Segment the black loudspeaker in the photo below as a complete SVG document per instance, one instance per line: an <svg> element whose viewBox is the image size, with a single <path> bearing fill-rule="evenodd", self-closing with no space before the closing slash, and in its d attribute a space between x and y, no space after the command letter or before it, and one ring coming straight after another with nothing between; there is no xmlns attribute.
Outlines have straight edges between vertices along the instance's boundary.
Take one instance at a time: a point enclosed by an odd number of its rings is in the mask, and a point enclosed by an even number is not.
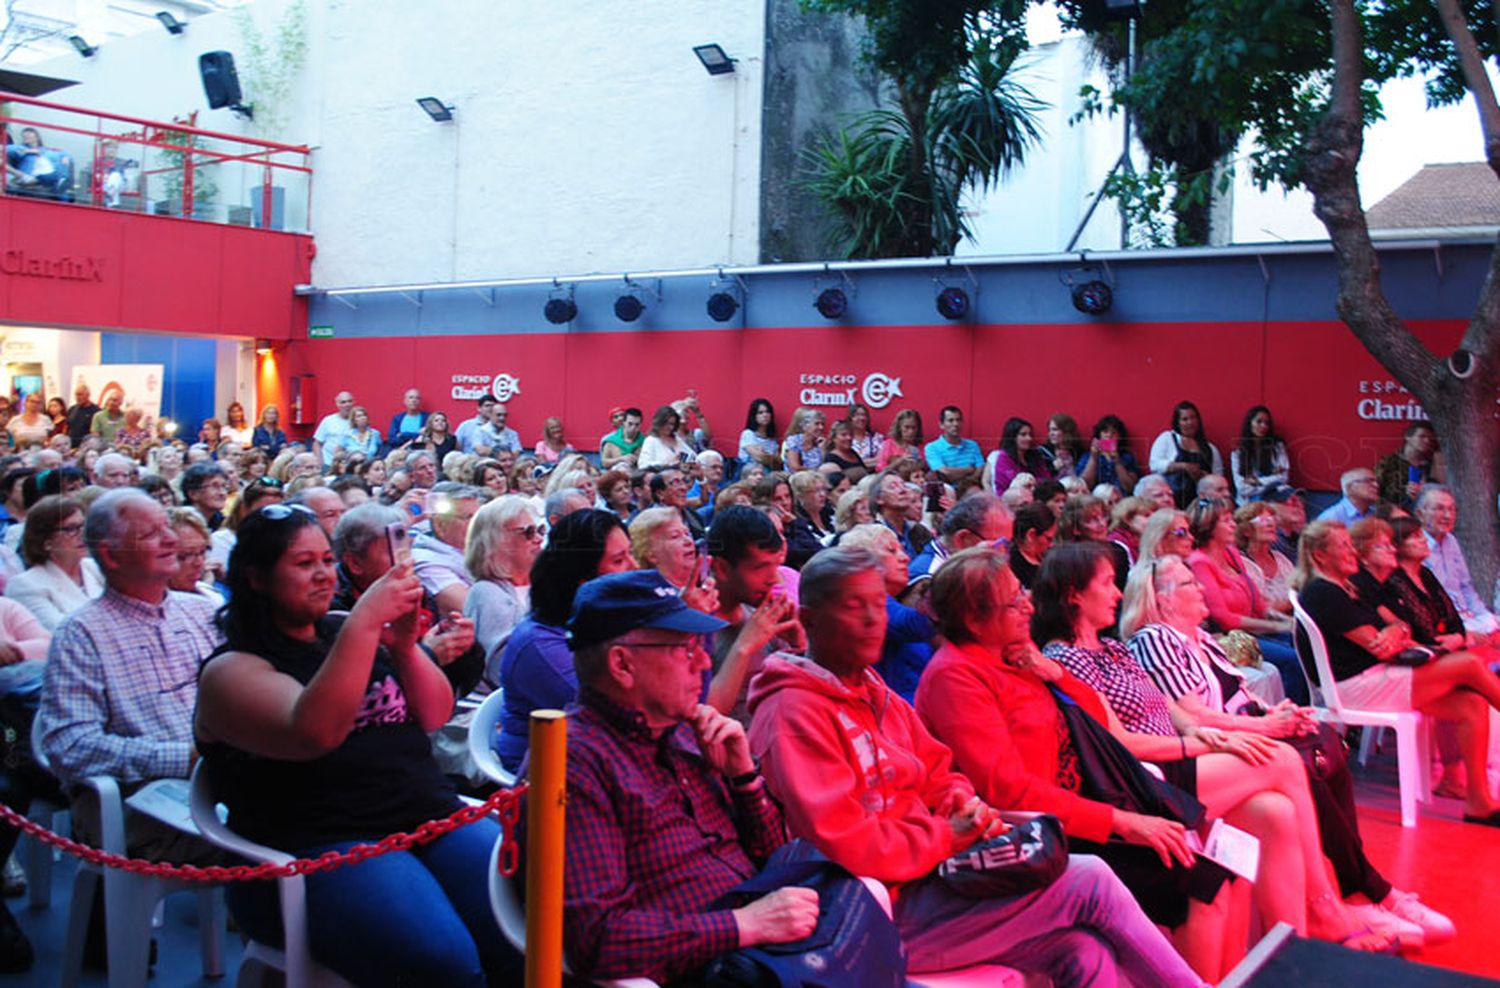
<svg viewBox="0 0 1500 988"><path fill-rule="evenodd" d="M199 68L209 108L214 109L237 106L243 101L232 54L226 51L210 51L199 56Z"/></svg>

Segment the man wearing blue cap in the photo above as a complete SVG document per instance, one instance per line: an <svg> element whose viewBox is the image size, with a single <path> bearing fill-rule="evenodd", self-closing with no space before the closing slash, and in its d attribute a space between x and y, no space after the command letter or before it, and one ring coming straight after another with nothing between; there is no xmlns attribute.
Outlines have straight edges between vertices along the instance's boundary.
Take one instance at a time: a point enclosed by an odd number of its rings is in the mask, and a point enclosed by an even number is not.
<svg viewBox="0 0 1500 988"><path fill-rule="evenodd" d="M741 947L798 940L814 930L818 909L815 891L784 887L738 910L709 910L709 903L754 873L786 837L780 812L768 796L740 724L700 702L709 661L701 636L725 627L724 621L687 607L676 588L653 569L600 577L581 586L567 627L579 683L578 703L571 709L568 747L564 924L568 960L575 974L595 978L642 976L665 982L700 970L717 956Z"/></svg>

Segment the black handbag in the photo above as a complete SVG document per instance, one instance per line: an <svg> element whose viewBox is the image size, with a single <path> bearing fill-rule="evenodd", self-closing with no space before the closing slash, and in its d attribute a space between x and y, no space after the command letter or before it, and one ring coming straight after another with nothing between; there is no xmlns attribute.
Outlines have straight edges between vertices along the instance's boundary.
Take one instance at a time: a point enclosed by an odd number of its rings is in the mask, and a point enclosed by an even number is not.
<svg viewBox="0 0 1500 988"><path fill-rule="evenodd" d="M814 933L796 942L739 948L712 961L702 982L713 988L772 988L902 988L906 983L907 958L897 927L862 881L803 841L794 841L775 851L760 873L736 886L713 903L712 909L735 909L781 887L798 886L815 889L819 897L819 916Z"/></svg>
<svg viewBox="0 0 1500 988"><path fill-rule="evenodd" d="M941 881L953 893L970 898L1003 897L1031 892L1048 886L1064 872L1068 865L1067 840L1059 820L1051 814L1003 814L1011 826L1006 833L977 843L961 853L950 856L940 864L931 879Z"/></svg>
<svg viewBox="0 0 1500 988"><path fill-rule="evenodd" d="M1062 691L1051 688L1070 733L1078 759L1078 768L1081 781L1079 794L1086 798L1132 812L1175 820L1191 828L1197 827L1206 816L1206 807L1191 794L1150 774L1133 754L1101 724Z"/></svg>

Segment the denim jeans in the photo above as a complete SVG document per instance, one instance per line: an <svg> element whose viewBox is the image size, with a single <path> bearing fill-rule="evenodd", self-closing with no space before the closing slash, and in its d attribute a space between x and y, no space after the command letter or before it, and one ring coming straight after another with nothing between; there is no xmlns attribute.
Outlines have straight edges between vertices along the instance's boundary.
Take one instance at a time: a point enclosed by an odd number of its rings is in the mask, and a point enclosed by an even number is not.
<svg viewBox="0 0 1500 988"><path fill-rule="evenodd" d="M963 898L949 891L941 882L929 880L902 887L895 900L894 917L908 950L909 970L915 975L988 963L1002 964L1021 971L1047 974L1058 988L1108 988L1129 984L1159 988L1194 988L1203 984L1139 907L1129 891L1098 857L1072 854L1067 871L1045 889L1022 896L988 899Z"/></svg>
<svg viewBox="0 0 1500 988"><path fill-rule="evenodd" d="M1311 701L1307 679L1290 634L1255 635L1260 646L1263 659L1280 672L1286 696L1300 706L1308 706Z"/></svg>
<svg viewBox="0 0 1500 988"><path fill-rule="evenodd" d="M313 959L359 986L485 986L488 974L501 972L510 950L493 918L485 872L500 827L486 818L463 827L426 845L386 854L355 865L306 877L308 940ZM283 942L275 882L232 883L227 890L227 901L237 921L251 938L276 947ZM308 857L353 846L352 842L298 849L299 856Z"/></svg>

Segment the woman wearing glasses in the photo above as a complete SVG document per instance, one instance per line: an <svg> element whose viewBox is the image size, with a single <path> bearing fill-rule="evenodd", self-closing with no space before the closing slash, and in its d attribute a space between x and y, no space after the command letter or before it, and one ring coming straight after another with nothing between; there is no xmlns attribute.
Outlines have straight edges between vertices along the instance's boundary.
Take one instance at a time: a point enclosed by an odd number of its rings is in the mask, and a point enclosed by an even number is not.
<svg viewBox="0 0 1500 988"><path fill-rule="evenodd" d="M397 567L371 585L348 615L327 611L337 583L331 549L314 513L300 506L271 505L246 518L230 566L231 602L219 618L227 643L205 663L200 678L194 733L215 798L229 808L229 825L249 839L303 856L348 848L452 814L461 804L431 756L428 734L448 720L454 699L446 677L418 646L421 586L408 564ZM309 947L315 959L355 984L481 985L500 976L506 948L493 918L481 875L498 835L498 825L487 819L464 826L429 843L307 878ZM277 942L282 932L274 884L253 882L233 884L226 897L242 929L262 942Z"/></svg>
<svg viewBox="0 0 1500 988"><path fill-rule="evenodd" d="M29 568L8 580L4 594L26 607L48 632L54 631L64 618L104 591L104 580L94 560L90 557L83 538L84 514L78 502L58 494L40 498L28 511L19 553Z"/></svg>
<svg viewBox="0 0 1500 988"><path fill-rule="evenodd" d="M1123 644L1099 634L1113 624L1121 593L1113 583L1113 571L1103 550L1090 543L1056 546L1044 561L1034 589L1036 611L1031 620L1032 638L1045 644L1043 655L1101 694L1112 730L1136 757L1157 763L1169 782L1197 796L1212 817L1220 817L1260 839L1260 871L1252 894L1266 923L1289 922L1300 934L1338 941L1357 949L1382 950L1392 947L1393 938L1357 929L1328 878L1314 807L1302 761L1292 748L1256 733L1202 728L1158 690Z"/></svg>
<svg viewBox="0 0 1500 988"><path fill-rule="evenodd" d="M546 535L546 527L527 498L506 496L488 502L474 514L467 533L464 555L466 568L475 581L465 600L463 614L474 621L476 640L485 652L485 681L492 684L499 683L499 669L502 652L513 631L530 609L530 573Z"/></svg>
<svg viewBox="0 0 1500 988"><path fill-rule="evenodd" d="M1285 701L1269 706L1252 693L1243 668L1232 665L1212 636L1201 629L1208 610L1203 591L1192 571L1177 559L1135 569L1126 588L1121 619L1121 633L1128 638L1128 649L1157 686L1197 730L1240 731L1288 741L1311 752L1304 762L1325 853L1332 864L1341 892L1357 919L1379 932L1399 935L1406 944L1418 945L1452 938L1455 930L1450 920L1420 903L1415 895L1394 889L1365 855L1358 827L1352 780L1341 741L1328 725L1319 725L1310 709ZM1126 729L1137 730L1139 726L1122 716Z"/></svg>

